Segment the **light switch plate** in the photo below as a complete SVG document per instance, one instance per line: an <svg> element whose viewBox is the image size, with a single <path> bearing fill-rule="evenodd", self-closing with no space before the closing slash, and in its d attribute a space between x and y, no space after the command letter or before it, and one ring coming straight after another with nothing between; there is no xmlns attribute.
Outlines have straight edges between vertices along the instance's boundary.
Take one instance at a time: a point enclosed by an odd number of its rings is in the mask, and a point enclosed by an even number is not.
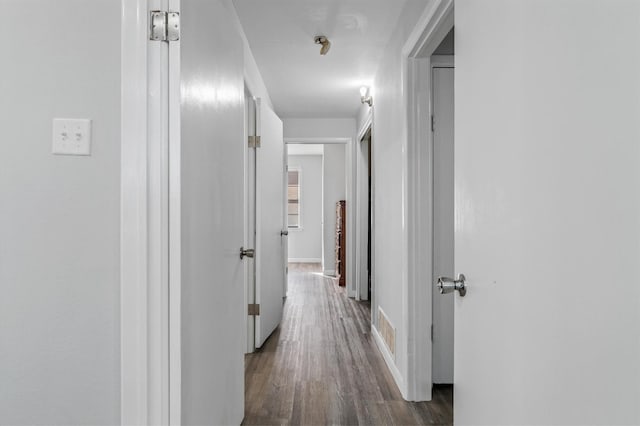
<svg viewBox="0 0 640 426"><path fill-rule="evenodd" d="M58 155L73 155L86 156L91 155L91 120L87 119L53 119L53 132L52 153Z"/></svg>

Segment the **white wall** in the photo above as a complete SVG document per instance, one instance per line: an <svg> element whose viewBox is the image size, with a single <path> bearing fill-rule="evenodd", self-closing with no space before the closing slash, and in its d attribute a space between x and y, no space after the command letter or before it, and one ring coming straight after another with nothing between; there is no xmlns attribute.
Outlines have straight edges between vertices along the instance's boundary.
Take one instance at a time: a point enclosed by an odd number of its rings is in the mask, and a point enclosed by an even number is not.
<svg viewBox="0 0 640 426"><path fill-rule="evenodd" d="M241 24L236 10L232 0L223 0L229 13L227 17L234 26L237 34L242 39L244 56L244 75L245 83L252 96L260 99L273 110L273 104L258 67Z"/></svg>
<svg viewBox="0 0 640 426"><path fill-rule="evenodd" d="M302 227L298 229L289 228L289 261L296 262L322 262L322 222L323 218L322 179L323 159L322 155L289 155L288 160L289 170L296 169L300 170L301 187L300 192L301 222Z"/></svg>
<svg viewBox="0 0 640 426"><path fill-rule="evenodd" d="M22 0L2 2L3 23L0 27L0 39L5 40L0 75L0 120L2 131L0 146L0 324L0 424L118 424L120 420L119 246L120 208L120 2L104 0L88 2L80 0ZM55 156L50 153L53 117L68 118L89 118L93 120L92 155L87 157Z"/></svg>
<svg viewBox="0 0 640 426"><path fill-rule="evenodd" d="M283 118L284 128L284 135L285 139L290 138L350 138L354 136L355 130L355 120L350 118L344 119L316 119L294 118Z"/></svg>
<svg viewBox="0 0 640 426"><path fill-rule="evenodd" d="M409 0L406 4L393 37L385 48L385 52L371 89L374 105L374 113L372 135L373 184L375 189L374 202L375 231L374 252L374 261L375 265L373 278L376 303L381 307L396 330L396 354L390 367L402 392L406 395L406 380L408 368L406 310L407 301L402 285L406 275L406 259L402 258L406 242L403 238L404 211L403 205L406 201L402 196L404 185L402 171L405 166L404 154L406 150L406 107L407 99L403 89L402 48L426 6L427 2L416 0ZM357 128L361 127L369 107L363 105L357 120ZM376 312L378 307L372 305L372 309Z"/></svg>
<svg viewBox="0 0 640 426"><path fill-rule="evenodd" d="M336 203L341 200L345 200L346 194L345 167L345 162L346 144L326 144L324 148L323 171L323 184L324 246L324 261L323 268L325 274L335 274L335 240L336 218Z"/></svg>

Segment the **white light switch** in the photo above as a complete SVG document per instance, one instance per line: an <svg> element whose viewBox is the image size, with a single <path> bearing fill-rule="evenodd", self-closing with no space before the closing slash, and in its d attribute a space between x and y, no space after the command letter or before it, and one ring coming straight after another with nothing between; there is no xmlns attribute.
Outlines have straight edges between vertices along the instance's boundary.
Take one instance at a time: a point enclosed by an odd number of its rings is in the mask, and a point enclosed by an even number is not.
<svg viewBox="0 0 640 426"><path fill-rule="evenodd" d="M53 119L53 134L52 153L59 155L91 155L91 120L87 119Z"/></svg>

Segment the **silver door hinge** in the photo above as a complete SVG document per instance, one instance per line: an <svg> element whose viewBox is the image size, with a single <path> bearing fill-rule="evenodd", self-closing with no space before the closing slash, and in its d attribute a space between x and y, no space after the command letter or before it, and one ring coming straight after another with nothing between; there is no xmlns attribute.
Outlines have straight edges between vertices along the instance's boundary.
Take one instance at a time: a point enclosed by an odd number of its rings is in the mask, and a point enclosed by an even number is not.
<svg viewBox="0 0 640 426"><path fill-rule="evenodd" d="M176 41L180 39L180 16L179 12L156 11L150 11L150 41Z"/></svg>
<svg viewBox="0 0 640 426"><path fill-rule="evenodd" d="M434 332L434 330L433 323L430 328L430 337L432 342L433 342Z"/></svg>
<svg viewBox="0 0 640 426"><path fill-rule="evenodd" d="M249 136L248 139L248 144L249 148L259 148L261 145L261 137L259 136Z"/></svg>
<svg viewBox="0 0 640 426"><path fill-rule="evenodd" d="M260 314L260 304L248 304L248 315L251 316L259 316Z"/></svg>
<svg viewBox="0 0 640 426"><path fill-rule="evenodd" d="M431 131L434 132L435 130L435 122L434 115L431 115Z"/></svg>

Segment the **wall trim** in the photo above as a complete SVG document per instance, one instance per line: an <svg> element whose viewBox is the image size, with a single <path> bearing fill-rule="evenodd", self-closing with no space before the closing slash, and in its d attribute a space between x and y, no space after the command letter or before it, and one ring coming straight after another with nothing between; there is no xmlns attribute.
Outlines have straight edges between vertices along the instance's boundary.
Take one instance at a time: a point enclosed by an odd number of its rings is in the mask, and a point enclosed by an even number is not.
<svg viewBox="0 0 640 426"><path fill-rule="evenodd" d="M298 137L294 138L288 137L284 137L284 144L348 144L351 140L351 138L337 137Z"/></svg>
<svg viewBox="0 0 640 426"><path fill-rule="evenodd" d="M442 41L453 26L454 20L454 0L434 0L424 11L404 45L402 51L402 56L404 59L418 56L425 57L430 56L437 47Z"/></svg>
<svg viewBox="0 0 640 426"><path fill-rule="evenodd" d="M180 302L169 298L169 211L170 185L175 185L175 181L170 182L169 169L169 125L168 121L169 87L169 70L162 65L168 63L169 47L163 43L148 43L148 12L162 7L162 0L121 0L121 201L120 270L121 396L121 424L170 424L170 379L169 304ZM179 397L179 392L172 392L173 397ZM180 375L179 370L172 373Z"/></svg>
<svg viewBox="0 0 640 426"><path fill-rule="evenodd" d="M148 286L149 249L148 244L148 158L147 135L148 112L147 108L148 94L147 90L148 84L147 17L149 8L146 0L121 0L121 184L120 285L121 383L121 424L149 424L149 412L154 411L150 397L150 380L148 372L149 357Z"/></svg>
<svg viewBox="0 0 640 426"><path fill-rule="evenodd" d="M383 356L383 358L402 394L403 398L407 399L405 395L406 395L406 385L404 380L395 362L394 357L390 352L387 347L382 337L376 327L372 323L371 330L372 334L377 347Z"/></svg>
<svg viewBox="0 0 640 426"><path fill-rule="evenodd" d="M288 263L322 263L322 258L288 258Z"/></svg>
<svg viewBox="0 0 640 426"><path fill-rule="evenodd" d="M364 137L369 129L370 128L372 128L373 120L373 107L369 107L368 111L357 133L357 141L360 142Z"/></svg>
<svg viewBox="0 0 640 426"><path fill-rule="evenodd" d="M182 234L181 205L181 94L181 42L173 42L168 45L169 62L168 81L168 139L167 143L168 161L166 173L163 177L168 184L166 205L168 209L167 225L168 229L167 253L168 259L168 303L162 321L168 324L167 336L168 356L162 369L168 369L168 382L166 386L167 395L165 401L168 405L168 425L180 425L182 421L182 371L181 356L182 352L181 337L182 326L181 301L182 254L181 249ZM181 11L182 0L169 0L169 10Z"/></svg>
<svg viewBox="0 0 640 426"><path fill-rule="evenodd" d="M431 116L431 81L430 56L454 25L454 0L435 0L425 11L402 49L403 82L405 81L407 129L403 162L404 211L403 250L402 286L404 291L403 308L404 316L403 321L407 334L405 342L407 346L406 354L407 376L405 399L412 401L432 400L432 344L428 333L432 322L432 285L433 234L432 230L433 206L433 194L432 135L425 117Z"/></svg>

